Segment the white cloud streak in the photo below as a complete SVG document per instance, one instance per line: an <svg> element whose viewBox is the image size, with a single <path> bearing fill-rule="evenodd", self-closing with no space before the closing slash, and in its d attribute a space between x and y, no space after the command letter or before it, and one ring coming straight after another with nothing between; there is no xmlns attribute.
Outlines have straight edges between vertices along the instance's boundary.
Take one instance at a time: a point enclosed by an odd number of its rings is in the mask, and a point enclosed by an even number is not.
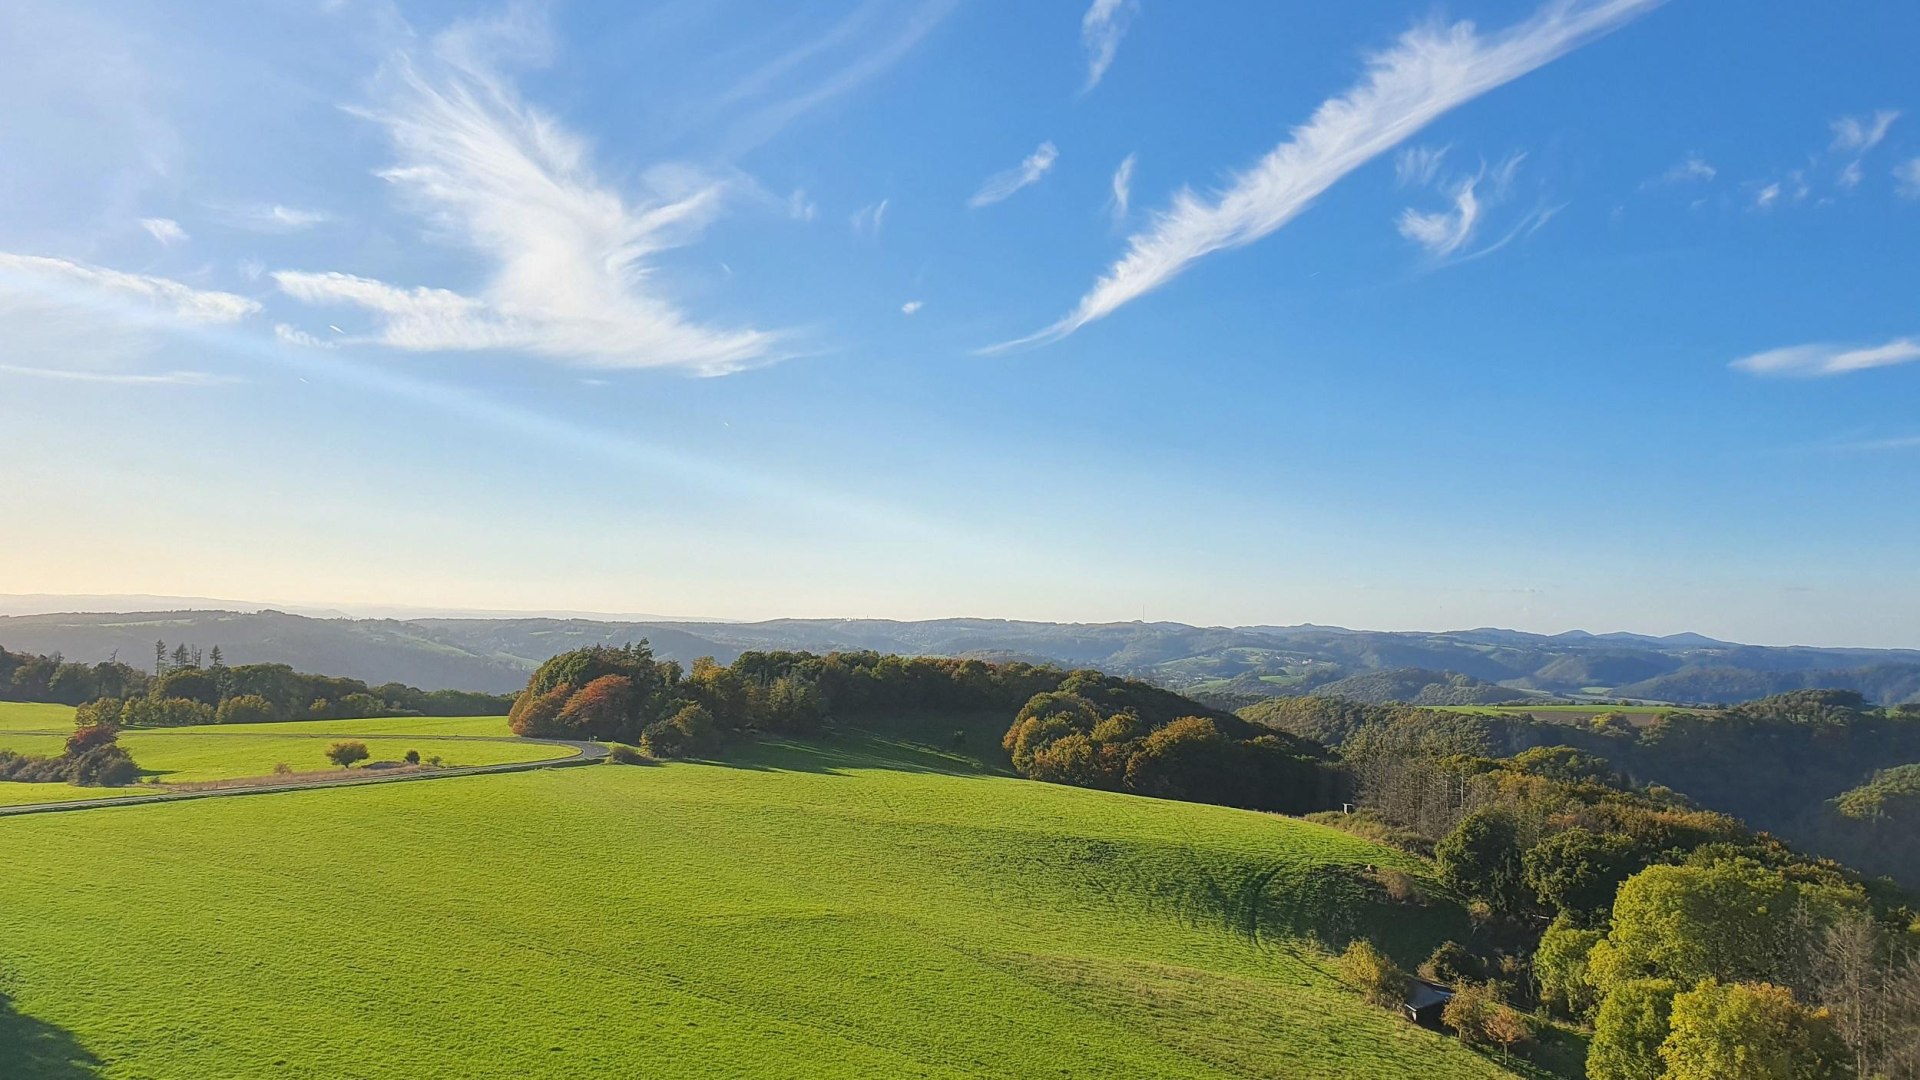
<svg viewBox="0 0 1920 1080"><path fill-rule="evenodd" d="M1770 350L1733 360L1729 366L1736 370L1759 376L1795 377L1826 377L1920 361L1920 338L1900 338L1875 346L1858 346L1829 343L1812 343Z"/></svg>
<svg viewBox="0 0 1920 1080"><path fill-rule="evenodd" d="M882 229L890 200L883 199L878 202L861 208L851 215L849 221L851 229L856 235L869 236L877 236Z"/></svg>
<svg viewBox="0 0 1920 1080"><path fill-rule="evenodd" d="M307 303L354 305L376 316L382 328L368 340L403 349L515 349L590 366L613 368L682 367L717 375L770 359L775 336L756 330L721 330L693 323L657 291L659 275L649 258L692 240L719 211L729 186L682 169L658 168L648 173L648 197L633 204L595 177L585 142L551 116L524 102L512 86L483 63L486 27L465 26L441 37L431 75L402 55L385 72L391 88L384 106L360 113L387 128L398 162L380 174L429 218L440 236L478 252L493 264L492 277L477 297L435 288L405 288L350 274L282 271L272 275L284 293Z"/></svg>
<svg viewBox="0 0 1920 1080"><path fill-rule="evenodd" d="M1461 252L1474 237L1490 209L1510 199L1516 174L1526 155L1514 152L1490 169L1484 163L1476 174L1457 178L1446 188L1453 202L1448 210L1424 212L1411 207L1404 209L1397 221L1398 230L1403 237L1420 245L1437 261L1444 262ZM1555 213L1557 209L1529 213L1516 228L1494 244L1475 252L1474 256L1487 254L1536 229ZM1426 173L1425 162L1417 162L1418 171ZM1483 183L1488 186L1484 196L1481 189Z"/></svg>
<svg viewBox="0 0 1920 1080"><path fill-rule="evenodd" d="M1840 117L1830 122L1833 138L1831 148L1833 152L1857 155L1863 155L1884 140L1894 122L1901 115L1898 109L1880 109L1870 116L1856 117Z"/></svg>
<svg viewBox="0 0 1920 1080"><path fill-rule="evenodd" d="M1132 178L1136 162L1137 154L1130 154L1118 166L1111 179L1111 194L1109 206L1113 220L1117 224L1123 222L1130 212Z"/></svg>
<svg viewBox="0 0 1920 1080"><path fill-rule="evenodd" d="M144 218L139 221L140 226L152 236L154 240L164 246L169 246L187 241L189 237L185 230L175 220L164 218Z"/></svg>
<svg viewBox="0 0 1920 1080"><path fill-rule="evenodd" d="M902 304L901 311L903 315L911 316L921 310L924 306L924 302L919 300L913 300Z"/></svg>
<svg viewBox="0 0 1920 1080"><path fill-rule="evenodd" d="M1717 175L1717 170L1700 156L1693 153L1668 170L1661 178L1663 183L1670 185L1712 181Z"/></svg>
<svg viewBox="0 0 1920 1080"><path fill-rule="evenodd" d="M124 308L131 315L171 317L189 323L231 323L261 310L258 302L231 293L197 289L172 279L123 272L58 258L0 252L0 292L10 284L16 289L81 302L91 299L104 300Z"/></svg>
<svg viewBox="0 0 1920 1080"><path fill-rule="evenodd" d="M1400 144L1445 112L1526 74L1656 8L1663 0L1554 0L1524 22L1500 32L1482 35L1471 23L1418 27L1405 33L1394 46L1369 58L1367 75L1357 86L1323 103L1311 119L1254 166L1234 176L1224 190L1206 197L1184 189L1147 229L1132 237L1127 254L1113 265L1067 316L1031 337L993 347L999 349L1057 340L1162 286L1205 255L1251 244L1287 224L1328 188L1355 169Z"/></svg>
<svg viewBox="0 0 1920 1080"><path fill-rule="evenodd" d="M1396 184L1403 187L1424 187L1436 179L1450 147L1417 146L1403 149L1395 158Z"/></svg>
<svg viewBox="0 0 1920 1080"><path fill-rule="evenodd" d="M0 364L0 374L31 378L99 384L140 385L186 385L201 386L225 384L240 381L230 377L195 371L176 371L152 374L95 371L24 366Z"/></svg>
<svg viewBox="0 0 1920 1080"><path fill-rule="evenodd" d="M1118 47L1138 9L1136 0L1093 0L1082 19L1081 36L1087 63L1087 73L1082 92L1088 92L1098 85L1115 59Z"/></svg>
<svg viewBox="0 0 1920 1080"><path fill-rule="evenodd" d="M1000 202L1043 178L1053 168L1059 153L1051 140L1041 144L1017 166L993 175L983 185L968 201L967 206L977 209Z"/></svg>
<svg viewBox="0 0 1920 1080"><path fill-rule="evenodd" d="M801 117L849 93L890 70L916 48L955 8L959 0L926 0L898 17L883 38L875 42L865 33L869 24L882 14L899 10L896 6L869 2L819 38L800 44L755 72L716 99L715 105L729 105L758 100L762 104L730 125L729 148L737 155L772 138ZM818 69L815 60L833 59L837 65L805 86L789 76Z"/></svg>
<svg viewBox="0 0 1920 1080"><path fill-rule="evenodd" d="M226 208L222 213L226 223L251 231L274 234L303 231L331 220L331 215L322 211L297 208L278 204L258 205Z"/></svg>
<svg viewBox="0 0 1920 1080"><path fill-rule="evenodd" d="M1402 212L1398 222L1398 230L1403 237L1418 244L1438 259L1455 253L1470 240L1480 219L1480 203L1475 194L1478 178L1470 178L1458 184L1453 192L1454 204L1448 211L1421 212L1409 207Z"/></svg>
<svg viewBox="0 0 1920 1080"><path fill-rule="evenodd" d="M1896 183L1896 191L1902 197L1912 199L1920 199L1920 157L1915 157L1899 164L1894 168L1893 173Z"/></svg>

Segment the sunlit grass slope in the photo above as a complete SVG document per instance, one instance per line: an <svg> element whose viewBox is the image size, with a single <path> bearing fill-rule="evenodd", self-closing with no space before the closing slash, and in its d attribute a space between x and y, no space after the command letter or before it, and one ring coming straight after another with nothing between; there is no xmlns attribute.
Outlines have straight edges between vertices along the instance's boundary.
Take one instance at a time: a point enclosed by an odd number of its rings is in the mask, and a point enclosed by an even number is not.
<svg viewBox="0 0 1920 1080"><path fill-rule="evenodd" d="M143 777L164 784L197 782L269 775L284 762L297 772L321 771L332 767L323 755L335 739L303 735L253 734L197 734L185 729L153 731L135 729L121 733L119 741L141 768ZM419 751L423 759L438 757L448 766L475 766L539 760L571 756L571 749L542 744L424 737L397 739L368 739L371 761L398 760L410 749ZM65 738L53 735L23 735L0 732L0 749L35 755L58 755ZM23 785L0 784L0 799L9 794L4 789Z"/></svg>
<svg viewBox="0 0 1920 1080"><path fill-rule="evenodd" d="M268 723L215 725L179 729L186 731L202 731L360 735L383 734L407 735L512 736L506 716L483 716L479 717L389 717L357 719L272 722Z"/></svg>
<svg viewBox="0 0 1920 1080"><path fill-rule="evenodd" d="M72 729L74 722L75 708L67 705L24 702L0 701L0 732L26 730L53 730Z"/></svg>
<svg viewBox="0 0 1920 1080"><path fill-rule="evenodd" d="M1287 818L938 770L941 758L866 740L823 747L760 745L729 764L619 765L0 820L0 988L0 1061L30 1039L54 1056L91 1055L104 1076L281 1077L1097 1077L1101 1078L1500 1076L1493 1063L1357 1000L1288 932L1309 926L1370 925L1412 953L1459 929L1457 908L1385 911L1361 898L1342 866L1413 863L1344 834Z"/></svg>

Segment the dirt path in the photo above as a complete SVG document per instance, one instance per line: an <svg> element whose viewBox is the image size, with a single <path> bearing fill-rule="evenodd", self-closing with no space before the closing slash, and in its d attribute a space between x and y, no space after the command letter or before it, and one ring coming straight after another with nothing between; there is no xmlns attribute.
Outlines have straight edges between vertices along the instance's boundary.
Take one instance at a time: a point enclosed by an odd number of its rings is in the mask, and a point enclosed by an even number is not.
<svg viewBox="0 0 1920 1080"><path fill-rule="evenodd" d="M300 781L227 787L39 803L0 807L0 817L210 798L281 793L291 791L413 781L584 765L605 759L609 752L605 745L595 742L491 736L457 735L440 736L290 732L282 734L266 732L168 732L162 729L137 729L143 734L173 734L214 735L231 738L296 736L339 741L447 739L546 745L573 749L571 756L543 760L413 771L351 771ZM10 732L6 734L65 734L60 732Z"/></svg>

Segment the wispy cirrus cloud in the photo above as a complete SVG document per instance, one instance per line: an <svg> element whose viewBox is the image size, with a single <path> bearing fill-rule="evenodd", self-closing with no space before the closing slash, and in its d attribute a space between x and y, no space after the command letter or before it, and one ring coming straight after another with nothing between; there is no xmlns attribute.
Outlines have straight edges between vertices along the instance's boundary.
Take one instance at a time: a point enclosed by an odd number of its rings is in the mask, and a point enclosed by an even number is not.
<svg viewBox="0 0 1920 1080"><path fill-rule="evenodd" d="M890 200L884 198L875 203L862 207L850 215L849 222L852 231L858 236L877 236L883 227Z"/></svg>
<svg viewBox="0 0 1920 1080"><path fill-rule="evenodd" d="M1842 116L1830 122L1833 138L1830 148L1834 153L1858 155L1866 153L1882 142L1901 113L1895 109L1881 109L1868 116Z"/></svg>
<svg viewBox="0 0 1920 1080"><path fill-rule="evenodd" d="M977 209L1003 201L1017 192L1037 182L1051 170L1058 158L1058 152L1051 140L1042 143L1016 167L992 175L968 201L967 206Z"/></svg>
<svg viewBox="0 0 1920 1080"><path fill-rule="evenodd" d="M1403 210L1398 220L1398 232L1405 238L1421 246L1431 255L1440 258L1453 254L1470 240L1479 222L1481 206L1475 191L1480 179L1473 176L1454 186L1452 207L1444 211L1422 212L1410 207Z"/></svg>
<svg viewBox="0 0 1920 1080"><path fill-rule="evenodd" d="M1886 438L1855 441L1836 445L1834 449L1850 452L1889 452L1920 449L1920 435L1912 435Z"/></svg>
<svg viewBox="0 0 1920 1080"><path fill-rule="evenodd" d="M1516 176L1527 155L1515 152L1491 167L1484 164L1473 174L1462 175L1441 186L1452 202L1446 210L1427 211L1406 207L1396 221L1399 234L1423 248L1436 267L1488 255L1539 230L1564 206L1541 203L1507 224L1500 238L1477 247L1469 247L1491 221L1490 214L1512 201Z"/></svg>
<svg viewBox="0 0 1920 1080"><path fill-rule="evenodd" d="M1082 19L1081 36L1087 63L1087 75L1082 88L1083 93L1092 90L1101 81L1115 59L1118 47L1138 9L1137 0L1093 0Z"/></svg>
<svg viewBox="0 0 1920 1080"><path fill-rule="evenodd" d="M387 91L379 105L356 111L387 129L397 162L380 173L409 205L424 213L438 236L475 252L492 265L491 278L477 296L431 287L403 287L349 273L282 270L272 276L284 293L305 303L354 306L374 317L378 330L348 340L416 350L514 349L574 363L611 368L682 367L713 375L770 359L776 336L755 329L719 329L694 322L663 294L654 255L692 241L721 210L731 185L684 168L658 167L646 173L646 194L631 201L595 175L587 143L554 117L529 104L487 60L495 43L486 24L466 24L441 36L431 57L397 56L383 75Z"/></svg>
<svg viewBox="0 0 1920 1080"><path fill-rule="evenodd" d="M1718 170L1698 154L1690 154L1666 171L1659 179L1660 184L1672 186L1713 181L1718 174Z"/></svg>
<svg viewBox="0 0 1920 1080"><path fill-rule="evenodd" d="M199 289L169 278L125 272L60 258L0 252L0 292L31 293L47 299L89 306L110 305L131 319L171 318L189 323L231 323L260 311L258 302L229 292Z"/></svg>
<svg viewBox="0 0 1920 1080"><path fill-rule="evenodd" d="M218 212L226 223L251 231L265 233L291 233L309 229L332 220L332 216L323 211L291 207L277 203L227 207Z"/></svg>
<svg viewBox="0 0 1920 1080"><path fill-rule="evenodd" d="M238 323L261 310L256 301L232 293L198 288L173 279L120 271L61 258L0 252L0 325L5 325L9 375L97 383L220 382L210 374L191 372L143 373L133 370L170 337L200 329Z"/></svg>
<svg viewBox="0 0 1920 1080"><path fill-rule="evenodd" d="M1395 158L1395 170L1396 184L1403 187L1413 186L1422 187L1430 184L1436 179L1450 150L1449 146L1423 146L1404 148Z"/></svg>
<svg viewBox="0 0 1920 1080"><path fill-rule="evenodd" d="M1811 343L1769 350L1736 359L1729 364L1731 368L1753 375L1785 377L1824 377L1898 365L1920 360L1920 339L1905 336L1879 345L1865 346L1830 343Z"/></svg>
<svg viewBox="0 0 1920 1080"><path fill-rule="evenodd" d="M920 300L912 300L902 304L901 309L901 314L909 316L914 315L924 307L924 302Z"/></svg>
<svg viewBox="0 0 1920 1080"><path fill-rule="evenodd" d="M1893 171L1897 193L1905 198L1920 199L1920 157L1916 157L1897 164Z"/></svg>
<svg viewBox="0 0 1920 1080"><path fill-rule="evenodd" d="M30 378L99 384L136 385L174 385L197 386L220 385L241 381L236 378L204 372L179 370L161 373L113 372L0 364L0 374Z"/></svg>
<svg viewBox="0 0 1920 1080"><path fill-rule="evenodd" d="M1137 154L1130 153L1117 167L1111 179L1111 193L1108 206L1113 220L1117 224L1124 221L1130 212L1132 178L1136 162Z"/></svg>
<svg viewBox="0 0 1920 1080"><path fill-rule="evenodd" d="M698 114L727 129L724 140L732 153L739 154L774 137L803 116L846 95L885 73L906 57L954 10L960 0L924 0L911 6L870 0L824 31L785 49L714 97ZM715 112L733 114L722 120Z"/></svg>
<svg viewBox="0 0 1920 1080"><path fill-rule="evenodd" d="M156 241L164 246L170 246L187 241L189 237L185 230L175 220L166 218L142 218L139 222L140 226Z"/></svg>
<svg viewBox="0 0 1920 1080"><path fill-rule="evenodd" d="M1355 87L1324 102L1312 117L1258 163L1233 177L1224 189L1206 197L1184 189L1148 228L1131 238L1128 250L1065 317L1033 335L993 348L1001 349L1059 339L1162 286L1207 254L1251 244L1287 224L1327 189L1356 168L1399 145L1445 112L1522 76L1658 7L1663 0L1554 0L1524 22L1502 31L1484 34L1465 21L1451 26L1421 25L1407 32L1391 47L1369 58L1366 77Z"/></svg>

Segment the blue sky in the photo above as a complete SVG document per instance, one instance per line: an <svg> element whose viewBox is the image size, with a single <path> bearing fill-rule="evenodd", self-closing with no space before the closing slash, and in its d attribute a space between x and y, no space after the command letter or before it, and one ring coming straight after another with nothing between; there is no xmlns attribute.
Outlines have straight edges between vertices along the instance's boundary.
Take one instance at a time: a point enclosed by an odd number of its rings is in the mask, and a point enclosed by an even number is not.
<svg viewBox="0 0 1920 1080"><path fill-rule="evenodd" d="M11 465L0 527L0 592L141 592L343 604L622 611L722 617L987 615L1019 618L1703 632L1757 642L1920 646L1920 414L1920 84L1909 55L1920 25L1914 4L1616 0L1348 4L867 0L804 6L734 0L474 6L349 0L179 5L23 0L0 20L0 443Z"/></svg>

